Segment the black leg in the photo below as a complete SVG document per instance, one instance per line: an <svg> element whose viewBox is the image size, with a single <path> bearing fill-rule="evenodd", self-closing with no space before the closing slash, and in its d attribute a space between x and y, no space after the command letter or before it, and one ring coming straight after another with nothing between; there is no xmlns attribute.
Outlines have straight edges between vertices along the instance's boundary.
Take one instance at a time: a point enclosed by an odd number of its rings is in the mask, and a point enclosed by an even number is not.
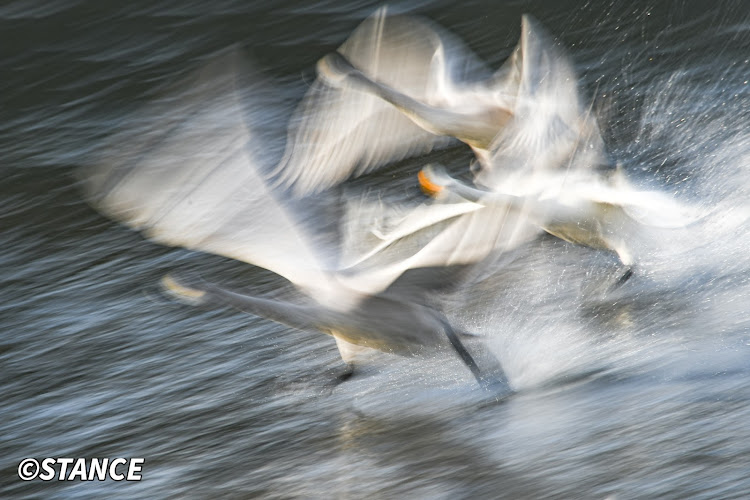
<svg viewBox="0 0 750 500"><path fill-rule="evenodd" d="M336 376L336 385L337 385L350 379L354 374L354 363L346 363L346 369Z"/></svg>
<svg viewBox="0 0 750 500"><path fill-rule="evenodd" d="M444 331L454 349L462 360L470 370L481 387L486 390L493 390L501 387L505 392L510 388L507 379L500 366L498 373L491 377L484 376L473 358L460 340L458 336L447 322L444 322Z"/></svg>
<svg viewBox="0 0 750 500"><path fill-rule="evenodd" d="M618 288L630 279L634 273L634 269L631 265L617 280L610 288L610 291Z"/></svg>

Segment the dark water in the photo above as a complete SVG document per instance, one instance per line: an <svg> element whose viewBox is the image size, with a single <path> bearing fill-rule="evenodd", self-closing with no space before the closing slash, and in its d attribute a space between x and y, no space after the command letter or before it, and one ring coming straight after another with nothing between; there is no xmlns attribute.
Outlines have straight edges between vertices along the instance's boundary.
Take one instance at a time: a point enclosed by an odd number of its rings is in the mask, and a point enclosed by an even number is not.
<svg viewBox="0 0 750 500"><path fill-rule="evenodd" d="M616 292L605 292L618 270L612 257L545 237L521 249L516 259L453 301L452 319L484 337L487 348L501 359L518 394L500 404L486 401L457 359L439 357L414 361L383 356L382 366L335 388L330 383L340 359L330 338L311 332L297 332L236 311L192 308L161 297L157 281L169 270L187 268L271 290L282 284L269 273L217 257L157 246L92 211L83 201L71 172L88 161L102 139L164 88L228 45L241 43L261 70L276 81L279 95L290 113L314 77L315 60L336 47L378 5L366 2L159 2L106 3L21 0L0 5L0 276L3 294L0 303L0 495L54 498L274 497L417 498L742 498L750 494L750 171L750 11L746 2L401 2L392 8L426 15L462 37L480 56L497 68L517 42L521 13L531 12L569 49L612 155L640 185L673 193L705 214L700 226L649 242L639 274ZM22 482L15 471L24 457L145 457L142 482ZM370 183L414 173L407 166L362 180ZM467 161L468 152L455 149L444 154L445 163ZM270 126L284 128L283 120L269 116Z"/></svg>

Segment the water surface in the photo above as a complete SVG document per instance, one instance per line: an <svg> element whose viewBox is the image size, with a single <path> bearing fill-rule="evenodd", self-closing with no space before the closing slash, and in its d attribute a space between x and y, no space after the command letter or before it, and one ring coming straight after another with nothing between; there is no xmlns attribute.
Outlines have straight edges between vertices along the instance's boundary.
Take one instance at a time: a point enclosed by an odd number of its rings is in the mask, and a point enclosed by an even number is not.
<svg viewBox="0 0 750 500"><path fill-rule="evenodd" d="M265 75L274 80L287 117L314 78L315 61L334 48L379 4L367 2L131 2L121 4L19 0L1 5L0 200L0 368L3 398L0 404L0 489L3 497L225 497L459 498L740 498L750 492L750 247L747 202L750 191L750 15L744 2L633 2L400 2L392 9L425 15L454 32L494 68L508 56L519 36L521 13L533 13L569 51L612 155L639 185L672 193L708 214L701 227L654 242L637 275L614 293L606 290L620 270L613 257L543 236L518 251L514 259L450 302L450 317L467 330L484 336L472 341L472 349L486 348L500 358L519 394L499 404L485 398L458 359L446 354L416 361L384 356L371 371L338 386L331 385L340 361L332 339L313 332L298 332L237 311L192 308L161 297L158 281L168 270L189 269L268 292L285 285L270 273L222 258L156 245L91 210L84 202L71 173L89 160L103 138L135 117L136 111L221 49L239 43ZM20 482L15 469L24 457L145 457L142 482ZM416 193L411 179L423 162L417 159L360 181L374 187L390 181ZM439 154L440 161L459 169L472 155L461 148ZM268 126L284 130L284 119L273 115Z"/></svg>

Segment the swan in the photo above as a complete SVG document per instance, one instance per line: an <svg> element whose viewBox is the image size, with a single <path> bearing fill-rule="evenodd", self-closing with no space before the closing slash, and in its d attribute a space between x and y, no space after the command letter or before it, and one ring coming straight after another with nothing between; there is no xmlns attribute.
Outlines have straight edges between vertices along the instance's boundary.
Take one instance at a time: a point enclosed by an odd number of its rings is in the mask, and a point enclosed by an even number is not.
<svg viewBox="0 0 750 500"><path fill-rule="evenodd" d="M97 161L77 172L88 202L101 213L136 230L157 243L221 255L268 269L291 282L302 295L299 303L244 294L210 283L169 274L162 283L169 292L192 302L226 304L294 328L318 330L334 337L346 367L342 379L352 374L361 353L369 349L407 356L445 347L453 349L483 388L511 389L501 368L490 374L481 370L434 299L434 291L461 274L461 267L477 261L488 252L479 247L492 247L501 229L469 242L461 230L449 221L425 243L414 244L407 257L386 248L352 266L339 263L340 243L331 231L318 229L328 224L311 203L299 199L275 183L269 157L255 125L269 115L262 115L270 90L258 82L240 83L238 68L243 62L236 48L202 69L184 90L173 93L143 110L146 118L134 120L105 144ZM341 224L358 225L369 223L343 214ZM425 268L432 271L414 278L412 271ZM490 211L477 215L481 220L493 216Z"/></svg>
<svg viewBox="0 0 750 500"><path fill-rule="evenodd" d="M598 126L579 96L576 74L569 59L537 21L525 14L522 18L520 40L508 61L495 73L480 80L466 81L467 72L456 68L472 68L472 74L481 73L478 63L456 39L419 20L412 20L414 38L430 38L432 52L405 50L404 62L420 68L429 80L423 92L391 83L396 79L377 65L378 72L367 71L375 63L360 53L351 54L346 45L318 62L318 77L334 88L365 95L391 105L391 112L399 112L416 126L437 136L448 136L464 142L474 150L479 168L474 169L474 188L468 187L436 168L424 168L419 175L419 182L425 192L432 195L452 193L451 203L471 202L484 206L504 206L509 210L521 213L540 229L569 242L613 252L627 269L618 282L624 282L632 275L636 252L631 244L633 235L647 227L678 228L696 220L684 206L661 192L636 190L627 180L621 168L613 166L606 153ZM378 47L397 43L382 36L367 39L373 44L368 54L379 54ZM387 69L396 75L405 67L392 64ZM382 11L375 16L379 23L387 23ZM471 62L463 67L461 57L468 57ZM469 205L467 210L476 210L478 205ZM359 31L351 37L359 42Z"/></svg>

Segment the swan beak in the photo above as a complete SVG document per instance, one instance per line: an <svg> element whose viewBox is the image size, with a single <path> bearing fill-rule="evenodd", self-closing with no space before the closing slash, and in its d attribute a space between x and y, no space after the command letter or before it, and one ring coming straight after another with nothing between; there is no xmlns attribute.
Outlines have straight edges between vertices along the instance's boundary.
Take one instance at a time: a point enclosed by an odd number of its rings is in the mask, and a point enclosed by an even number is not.
<svg viewBox="0 0 750 500"><path fill-rule="evenodd" d="M419 171L418 176L419 183L422 190L425 194L432 197L436 197L440 192L444 190L444 186L434 183L428 176L424 169Z"/></svg>
<svg viewBox="0 0 750 500"><path fill-rule="evenodd" d="M171 295L178 299L191 304L199 304L207 293L204 291L188 287L181 284L169 273L162 278L161 283L165 290Z"/></svg>

